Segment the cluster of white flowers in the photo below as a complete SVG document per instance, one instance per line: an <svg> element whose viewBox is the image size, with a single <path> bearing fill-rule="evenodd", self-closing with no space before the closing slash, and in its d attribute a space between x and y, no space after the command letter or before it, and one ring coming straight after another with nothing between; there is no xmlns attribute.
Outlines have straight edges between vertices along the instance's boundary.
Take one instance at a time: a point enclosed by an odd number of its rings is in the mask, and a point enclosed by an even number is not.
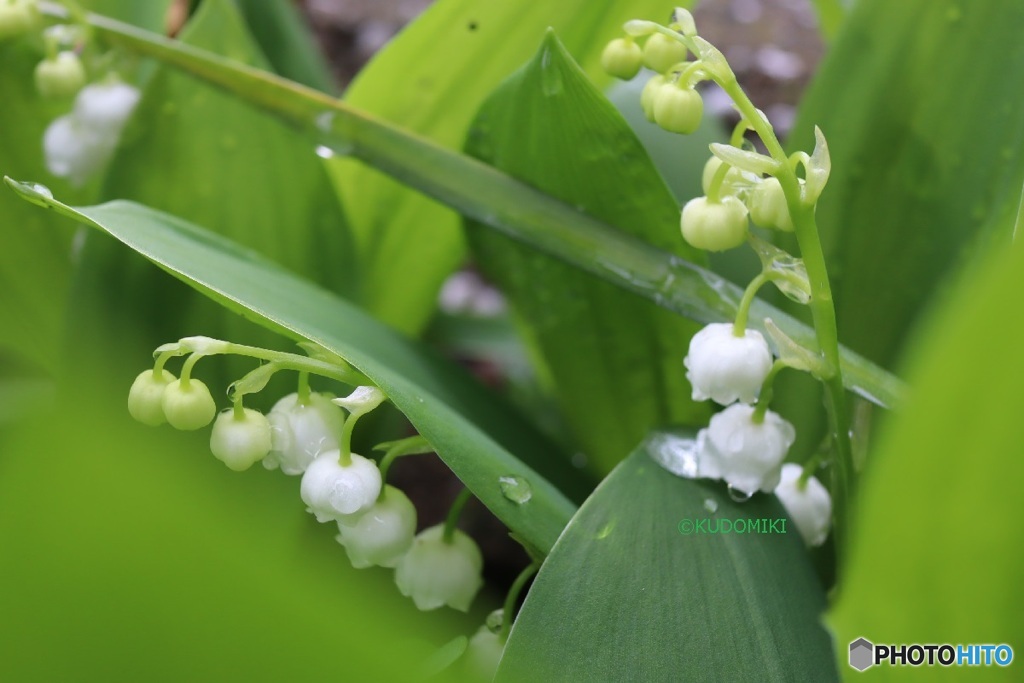
<svg viewBox="0 0 1024 683"><path fill-rule="evenodd" d="M820 545L827 535L831 517L831 501L827 491L814 477L800 485L800 466L782 464L795 438L794 427L775 412L766 410L758 411L753 405L772 368L772 354L763 336L755 330L744 330L742 335L736 335L732 323L709 324L692 338L688 354L684 360L694 400L713 400L726 408L712 417L709 426L698 433L697 444L700 476L723 480L735 491L748 496L758 491L777 493L808 545Z"/></svg>
<svg viewBox="0 0 1024 683"><path fill-rule="evenodd" d="M301 476L300 497L319 522L337 524L337 540L344 548L354 568L377 566L395 569L395 581L402 594L411 597L419 609L428 610L447 605L465 612L482 585L482 554L473 539L455 528L447 539L442 526L431 527L416 535L417 517L414 505L402 491L384 483L376 461L354 453L343 453L344 406L352 421L377 407L386 397L377 387L359 386L348 397L336 398L310 391L304 399L295 392L279 400L267 415L237 405L218 414L208 387L196 378L179 379L161 367L140 373L129 390L129 414L146 425L157 426L166 423L183 430L198 430L214 421L209 444L214 456L234 471L244 471L261 459L268 469L280 468L286 475Z"/></svg>
<svg viewBox="0 0 1024 683"><path fill-rule="evenodd" d="M129 85L113 79L83 87L78 93L71 112L54 120L45 131L43 139L43 150L48 170L56 176L67 178L73 183L81 185L105 165L115 150L123 128L140 99L139 90Z"/></svg>

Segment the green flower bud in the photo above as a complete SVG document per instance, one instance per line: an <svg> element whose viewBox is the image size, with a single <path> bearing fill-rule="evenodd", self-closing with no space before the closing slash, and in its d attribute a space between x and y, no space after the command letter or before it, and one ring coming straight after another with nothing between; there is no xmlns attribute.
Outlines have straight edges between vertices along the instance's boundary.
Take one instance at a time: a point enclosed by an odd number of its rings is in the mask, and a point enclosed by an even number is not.
<svg viewBox="0 0 1024 683"><path fill-rule="evenodd" d="M654 33L646 42L643 48L643 64L657 73L665 73L675 65L685 60L688 51L683 44L661 33Z"/></svg>
<svg viewBox="0 0 1024 683"><path fill-rule="evenodd" d="M748 231L747 218L747 207L736 197L726 196L719 202L713 203L706 197L700 197L690 200L683 208L681 218L681 228L684 239L694 247L710 251L721 251L737 247L743 244L746 239Z"/></svg>
<svg viewBox="0 0 1024 683"><path fill-rule="evenodd" d="M739 169L733 166L727 172L721 184L719 192L720 196L731 195L735 195L744 183L743 172ZM702 175L702 187L705 194L709 194L712 181L715 175L722 164L722 160L715 156L711 156L706 163Z"/></svg>
<svg viewBox="0 0 1024 683"><path fill-rule="evenodd" d="M751 193L748 201L751 219L759 226L790 232L794 231L794 227L783 190L777 178L773 177L768 177L758 184Z"/></svg>
<svg viewBox="0 0 1024 683"><path fill-rule="evenodd" d="M186 383L179 379L172 382L165 388L162 399L162 407L167 420L172 426L180 430L190 431L199 429L209 424L214 418L217 411L215 403L206 385L197 379L189 378Z"/></svg>
<svg viewBox="0 0 1024 683"><path fill-rule="evenodd" d="M243 471L266 456L271 449L271 426L266 416L256 410L244 409L240 417L233 408L222 412L218 415L211 432L210 445L213 455L234 471Z"/></svg>
<svg viewBox="0 0 1024 683"><path fill-rule="evenodd" d="M610 75L623 80L629 80L636 76L641 67L643 56L641 48L631 39L625 38L611 40L602 52L601 61L602 68Z"/></svg>
<svg viewBox="0 0 1024 683"><path fill-rule="evenodd" d="M701 122L703 113L703 103L699 94L692 88L682 88L674 84L667 84L658 89L654 99L654 105L653 110L655 122L664 129L673 132L683 134L690 134L697 130Z"/></svg>
<svg viewBox="0 0 1024 683"><path fill-rule="evenodd" d="M80 59L74 52L62 51L53 58L44 60L37 65L34 73L37 90L43 96L49 98L64 98L75 94L83 87L86 81L86 73Z"/></svg>
<svg viewBox="0 0 1024 683"><path fill-rule="evenodd" d="M640 100L642 109L647 120L652 123L655 123L654 108L655 99L659 90L667 83L665 76L659 74L650 78L645 85L642 91Z"/></svg>
<svg viewBox="0 0 1024 683"><path fill-rule="evenodd" d="M158 375L154 375L154 371L150 369L139 374L134 381L129 391L128 404L129 413L136 420L149 426L158 426L164 424L167 420L162 407L162 401L165 388L177 378L165 369Z"/></svg>
<svg viewBox="0 0 1024 683"><path fill-rule="evenodd" d="M16 0L12 2L5 0L0 0L0 41L15 37L25 33L33 29L36 22L36 12L34 3L27 0Z"/></svg>

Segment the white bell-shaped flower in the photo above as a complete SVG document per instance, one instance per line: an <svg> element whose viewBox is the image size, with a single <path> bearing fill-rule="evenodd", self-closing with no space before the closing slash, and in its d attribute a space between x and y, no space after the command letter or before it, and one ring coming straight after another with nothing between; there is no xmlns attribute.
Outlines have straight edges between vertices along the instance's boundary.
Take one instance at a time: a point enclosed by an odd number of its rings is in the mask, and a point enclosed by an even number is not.
<svg viewBox="0 0 1024 683"><path fill-rule="evenodd" d="M772 354L765 339L758 331L747 329L742 337L734 336L732 323L714 323L706 326L692 337L684 364L688 371L686 375L692 386L692 398L698 401L710 399L722 405L730 405L738 400L747 404L755 402L762 385L772 366Z"/></svg>
<svg viewBox="0 0 1024 683"><path fill-rule="evenodd" d="M310 464L303 475L300 486L300 496L319 522L338 521L347 516L361 514L373 506L380 494L382 483L380 472L375 462L357 454L352 454L350 463L344 466L340 462L340 450L331 450L320 455Z"/></svg>
<svg viewBox="0 0 1024 683"><path fill-rule="evenodd" d="M214 423L210 440L210 445L213 455L234 471L244 471L269 453L271 446L271 429L268 419L261 412L245 408L239 416L233 408L220 413Z"/></svg>
<svg viewBox="0 0 1024 683"><path fill-rule="evenodd" d="M795 438L795 430L792 425L773 412L767 411L761 423L756 423L751 419L755 408L742 404L735 404L713 416L707 429L701 431L698 438L700 476L724 480L734 489L747 495L759 491L772 492L779 483L782 464L788 450Z"/></svg>
<svg viewBox="0 0 1024 683"><path fill-rule="evenodd" d="M505 644L499 635L483 624L469 640L468 646L462 658L462 667L467 680L485 682L490 683L494 678L504 650Z"/></svg>
<svg viewBox="0 0 1024 683"><path fill-rule="evenodd" d="M56 118L47 128L43 137L43 148L46 165L49 172L58 177L67 178L75 185L82 185L105 164L117 141L78 122L71 114Z"/></svg>
<svg viewBox="0 0 1024 683"><path fill-rule="evenodd" d="M68 178L73 184L81 185L106 164L116 147L123 127L139 100L140 95L137 89L124 83L107 81L86 86L79 91L71 114L60 117L51 123L44 134L43 145L47 169L56 176Z"/></svg>
<svg viewBox="0 0 1024 683"><path fill-rule="evenodd" d="M799 483L803 468L795 464L789 463L782 466L781 481L774 491L808 546L819 546L826 540L831 525L832 507L831 497L827 489L814 477L809 477L802 489Z"/></svg>
<svg viewBox="0 0 1024 683"><path fill-rule="evenodd" d="M335 539L346 548L347 554L354 568L364 568L372 566L394 567L412 544L415 533L417 517L414 505L402 491L387 484L382 495L365 513L354 518L350 517L341 518L337 521L339 532Z"/></svg>
<svg viewBox="0 0 1024 683"><path fill-rule="evenodd" d="M326 396L313 392L306 403L300 403L297 393L289 394L278 401L268 414L272 437L272 451L262 462L267 469L280 468L287 475L301 475L313 460L322 453L339 448L341 433L344 422L344 413Z"/></svg>
<svg viewBox="0 0 1024 683"><path fill-rule="evenodd" d="M75 100L72 114L80 123L97 131L104 132L117 137L141 98L139 90L128 84L118 81L106 81L92 84L82 88Z"/></svg>
<svg viewBox="0 0 1024 683"><path fill-rule="evenodd" d="M447 605L465 613L482 585L481 573L483 562L481 553L475 542L463 532L455 530L450 542L443 539L443 524L426 529L416 536L410 549L401 559L396 567L395 580L401 594L411 597L419 610L431 610Z"/></svg>
<svg viewBox="0 0 1024 683"><path fill-rule="evenodd" d="M176 429L190 431L199 429L209 424L214 418L217 412L216 405L208 388L202 381L192 378L185 380L180 379L170 382L164 390L161 399L161 406L169 424Z"/></svg>
<svg viewBox="0 0 1024 683"><path fill-rule="evenodd" d="M128 406L129 412L133 418L142 423L151 426L158 426L164 424L167 420L162 407L163 394L166 387L177 378L167 370L162 369L159 375L155 375L153 369L148 369L139 374L134 381L129 391Z"/></svg>

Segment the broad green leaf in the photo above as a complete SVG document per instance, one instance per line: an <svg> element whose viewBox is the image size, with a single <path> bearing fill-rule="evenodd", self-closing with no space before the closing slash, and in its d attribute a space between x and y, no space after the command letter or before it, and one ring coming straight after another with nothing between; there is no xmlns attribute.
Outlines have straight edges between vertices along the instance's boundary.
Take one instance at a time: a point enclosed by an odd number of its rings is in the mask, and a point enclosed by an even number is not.
<svg viewBox="0 0 1024 683"><path fill-rule="evenodd" d="M708 408L693 403L681 364L691 337L700 327L649 302L640 302L621 289L472 222L468 225L469 240L478 263L509 297L529 343L579 443L597 471L608 473L655 425L670 423L700 424L708 420ZM626 122L572 60L551 31L536 56L487 100L470 131L467 152L587 213L680 257L701 263L704 255L685 245L678 231L678 206Z"/></svg>
<svg viewBox="0 0 1024 683"><path fill-rule="evenodd" d="M39 369L52 371L57 363L59 334L71 271L71 241L68 233L54 229L55 220L51 215L41 214L8 194L0 197L0 228L4 229L0 243L0 330L0 348ZM74 191L65 183L50 176L44 166L42 142L44 132L51 119L61 114L65 104L45 102L36 92L33 79L33 69L43 56L26 38L0 44L0 130L3 140L0 146L0 168L4 173L17 174L44 182L56 191L79 200L92 195L90 190Z"/></svg>
<svg viewBox="0 0 1024 683"><path fill-rule="evenodd" d="M351 294L355 279L344 218L327 176L310 143L278 121L189 76L164 67L147 83L131 129L108 170L102 196L134 200L209 227L337 292ZM158 343L201 330L204 334L270 346L275 340L249 323L219 309L134 256L107 243L98 235L90 235L76 287L76 337L91 333L106 347L105 330L131 325L149 332L140 336L147 349L127 349L122 353L139 357ZM266 62L232 1L206 0L181 33L181 41L228 56L238 62L266 66Z"/></svg>
<svg viewBox="0 0 1024 683"><path fill-rule="evenodd" d="M667 17L672 5L654 0L561 0L552 3L529 0L439 0L389 44L360 74L346 92L344 101L450 148L461 148L470 123L482 102L504 78L528 59L545 29L552 26L583 67L606 83L609 78L599 71L597 61L605 43L619 35L621 23L634 18ZM338 184L353 224L360 256L368 266L366 303L373 313L408 332L421 329L433 312L436 294L443 280L463 258L464 250L457 216L450 210L419 195L377 171L341 159L335 162Z"/></svg>
<svg viewBox="0 0 1024 683"><path fill-rule="evenodd" d="M844 669L848 643L861 636L875 643L975 643L1010 644L1017 652L1011 668L995 666L958 669L965 680L1015 680L1024 629L1019 610L1024 601L1024 532L1020 523L1021 504L1015 487L1024 477L1020 423L1020 388L1024 380L1024 356L1020 352L1019 300L1024 293L1024 251L1017 247L972 270L945 304L915 336L908 374L913 383L912 402L895 418L868 461L854 520L843 587L829 621L834 625ZM936 680L936 667L890 667L882 665L868 671L877 680ZM857 672L846 667L852 681Z"/></svg>
<svg viewBox="0 0 1024 683"><path fill-rule="evenodd" d="M676 478L651 458L657 449L676 448L679 434L655 432L598 487L573 518L542 567L515 622L499 670L497 681L829 681L838 679L830 637L819 621L826 599L801 540L774 496L759 495L744 504L732 502L721 483ZM724 531L726 521L731 528L753 522L781 533L701 533L700 529Z"/></svg>
<svg viewBox="0 0 1024 683"><path fill-rule="evenodd" d="M851 6L857 0L811 0L816 12L822 36L827 40L833 40L839 32Z"/></svg>
<svg viewBox="0 0 1024 683"><path fill-rule="evenodd" d="M310 30L296 5L289 0L239 0L239 7L253 35L276 73L321 91L329 93L336 90L330 70Z"/></svg>
<svg viewBox="0 0 1024 683"><path fill-rule="evenodd" d="M147 0L143 2L136 0L80 0L79 4L83 7L98 14L107 15L128 23L150 30L161 32L165 29L168 12L175 0Z"/></svg>
<svg viewBox="0 0 1024 683"><path fill-rule="evenodd" d="M743 290L708 271L591 218L485 164L446 149L368 115L323 94L254 69L243 67L216 56L102 17L90 17L90 23L110 41L175 66L216 85L306 131L319 144L361 160L491 228L504 233L686 317L701 322L718 322L733 319ZM905 389L899 379L845 348L840 350L845 385L877 405L890 406L899 402ZM753 327L769 316L791 339L812 348L815 333L782 311L756 300L750 313Z"/></svg>
<svg viewBox="0 0 1024 683"><path fill-rule="evenodd" d="M564 458L511 411L458 368L408 341L349 303L280 268L260 255L177 218L128 202L119 201L92 207L72 208L35 193L29 186L8 182L32 201L79 220L110 235L223 306L288 337L313 341L350 362L379 386L461 480L508 527L542 552L548 551L574 510L573 504L537 471L546 473L573 495L585 484ZM516 504L503 496L499 479L519 476L533 490L529 502Z"/></svg>
<svg viewBox="0 0 1024 683"><path fill-rule="evenodd" d="M0 596L0 680L22 683L121 681L176 683L184 681L409 681L436 646L477 626L451 610L422 613L395 588L392 571L352 568L329 525L318 525L304 510L297 479L258 466L242 474L230 472L209 453L208 435L155 430L131 422L124 407L127 388L111 385L106 377L89 376L89 384L73 388L65 403L12 431L3 426L0 465Z"/></svg>
<svg viewBox="0 0 1024 683"><path fill-rule="evenodd" d="M801 107L799 121L791 140L794 148L811 149L814 125L820 126L829 141L833 172L816 212L832 276L841 341L874 361L891 367L908 332L952 273L987 243L1007 244L1024 180L1024 89L1016 86L1024 80L1024 5L1016 0L965 2L958 0L860 0ZM797 412L796 401L807 403L804 387L786 393L785 402Z"/></svg>

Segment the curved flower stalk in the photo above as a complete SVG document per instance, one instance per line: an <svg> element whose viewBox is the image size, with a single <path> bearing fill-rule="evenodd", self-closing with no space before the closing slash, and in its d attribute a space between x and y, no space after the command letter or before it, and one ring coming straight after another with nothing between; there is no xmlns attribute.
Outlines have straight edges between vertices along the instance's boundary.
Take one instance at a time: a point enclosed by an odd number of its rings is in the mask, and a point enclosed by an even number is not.
<svg viewBox="0 0 1024 683"><path fill-rule="evenodd" d="M713 418L710 426L700 434L705 464L701 469L743 492L772 491L780 481L782 463L794 438L792 427L768 409L773 379L784 366L808 371L825 384L836 462L832 484L837 525L840 529L852 467L852 459L834 308L824 259L814 218L815 206L830 174L830 160L824 135L817 128L815 150L787 156L766 116L752 104L722 53L699 34L691 13L678 7L668 25L638 19L625 23L623 43L643 42L644 63L656 72L644 88L640 101L649 119L668 131L686 133L696 128L701 110L696 84L706 80L715 82L731 98L741 117L728 145L714 144L702 178L705 195L689 200L681 210L680 225L683 238L694 247L710 251L728 250L750 242L762 258L762 272L747 286L733 325L710 325L694 337L685 361L695 400L711 399L730 407ZM810 307L819 349L797 349L794 341L777 339L780 357L774 362L762 335L747 329L747 316L758 289L770 281L788 296ZM766 247L748 231L750 219L763 228L796 233L802 258L795 258L774 247ZM745 137L749 131L757 136L769 154L758 153ZM608 71L619 78L633 78L633 70Z"/></svg>

